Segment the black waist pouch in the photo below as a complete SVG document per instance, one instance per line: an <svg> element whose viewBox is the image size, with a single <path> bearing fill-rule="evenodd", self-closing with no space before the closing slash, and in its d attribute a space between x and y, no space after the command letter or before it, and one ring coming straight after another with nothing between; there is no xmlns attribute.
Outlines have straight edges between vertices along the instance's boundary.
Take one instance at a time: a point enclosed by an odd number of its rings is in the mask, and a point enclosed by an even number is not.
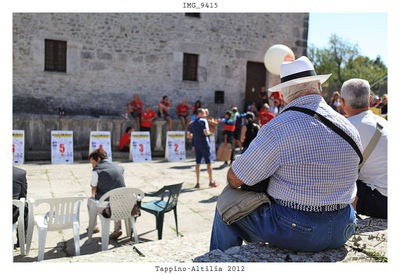
<svg viewBox="0 0 400 275"><path fill-rule="evenodd" d="M256 184L251 186L244 184L241 187L242 190L248 191L252 191L262 193L267 193L267 189L269 182L269 178L268 178L261 181Z"/></svg>

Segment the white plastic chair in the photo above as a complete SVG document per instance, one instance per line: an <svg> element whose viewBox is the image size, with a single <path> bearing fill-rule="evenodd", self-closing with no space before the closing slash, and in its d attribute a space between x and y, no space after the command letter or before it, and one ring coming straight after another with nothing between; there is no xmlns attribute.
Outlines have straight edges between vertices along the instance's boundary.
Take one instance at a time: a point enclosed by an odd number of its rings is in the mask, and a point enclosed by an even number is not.
<svg viewBox="0 0 400 275"><path fill-rule="evenodd" d="M25 202L25 198L21 198L20 200L13 200L13 205L15 205L19 210L19 215L18 219L13 225L13 245L15 241L14 237L14 233L17 228L17 232L19 240L21 255L25 255L25 233L24 218Z"/></svg>
<svg viewBox="0 0 400 275"><path fill-rule="evenodd" d="M89 208L89 217L88 240L91 241L96 215L100 217L101 222L102 240L102 249L103 251L108 249L110 228L110 221L124 220L128 236L131 237L133 231L135 243L140 243L136 229L136 219L131 216L131 211L138 200L142 200L144 197L144 192L136 188L121 187L112 190L103 195L98 202L92 201L92 204ZM97 212L97 207L105 208L109 203L111 211L111 218L104 218L102 214ZM105 200L109 198L109 202Z"/></svg>
<svg viewBox="0 0 400 275"><path fill-rule="evenodd" d="M35 200L32 198L29 199L29 219L34 220L34 224L37 226L39 243L38 246L38 262L44 259L44 251L47 233L47 231L55 231L72 228L74 233L75 255L80 256L79 235L79 221L80 205L84 198L83 194L76 197L69 197L57 198L41 199ZM49 205L49 211L44 215L33 216L33 206L36 207L43 203ZM30 229L28 223L27 252L29 252L33 231L33 225ZM33 220L29 222L33 224Z"/></svg>

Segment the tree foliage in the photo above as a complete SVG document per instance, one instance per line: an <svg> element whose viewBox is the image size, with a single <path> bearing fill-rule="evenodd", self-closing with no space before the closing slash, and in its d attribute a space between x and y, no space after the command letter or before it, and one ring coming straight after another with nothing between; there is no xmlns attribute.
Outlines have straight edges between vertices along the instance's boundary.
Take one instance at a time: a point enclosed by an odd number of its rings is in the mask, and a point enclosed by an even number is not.
<svg viewBox="0 0 400 275"><path fill-rule="evenodd" d="M381 96L385 93L387 93L387 68L378 55L377 59L369 59L368 57L360 55L358 45L354 45L347 42L342 39L335 34L330 37L329 43L327 48L317 48L313 45L308 48L307 55L313 64L318 75L319 74L333 74L323 86L323 95L328 100L332 95L334 91L339 91L344 81L353 78L360 78L368 80L371 86L371 90L376 94Z"/></svg>

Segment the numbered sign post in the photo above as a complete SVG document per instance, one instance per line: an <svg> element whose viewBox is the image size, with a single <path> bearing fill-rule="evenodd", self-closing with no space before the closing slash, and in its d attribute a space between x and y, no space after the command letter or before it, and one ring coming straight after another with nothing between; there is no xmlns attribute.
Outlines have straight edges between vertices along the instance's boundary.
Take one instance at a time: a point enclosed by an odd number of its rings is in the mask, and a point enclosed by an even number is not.
<svg viewBox="0 0 400 275"><path fill-rule="evenodd" d="M64 164L73 163L73 132L71 131L51 131L51 160L52 164Z"/></svg>
<svg viewBox="0 0 400 275"><path fill-rule="evenodd" d="M144 132L132 132L131 134L130 151L130 159L134 162L147 162L152 160L151 155L150 134L150 132L146 131L142 131Z"/></svg>
<svg viewBox="0 0 400 275"><path fill-rule="evenodd" d="M89 154L93 151L99 148L101 148L107 152L108 160L112 161L111 139L111 133L108 131L92 131L91 130L90 135Z"/></svg>
<svg viewBox="0 0 400 275"><path fill-rule="evenodd" d="M16 164L23 164L24 162L24 139L25 141L24 134L24 130L13 130L13 143L12 147L13 153L13 163Z"/></svg>
<svg viewBox="0 0 400 275"><path fill-rule="evenodd" d="M167 144L165 152L165 157L167 160L171 162L176 161L183 161L186 159L185 142L185 132L181 131L168 131L167 133L166 144Z"/></svg>

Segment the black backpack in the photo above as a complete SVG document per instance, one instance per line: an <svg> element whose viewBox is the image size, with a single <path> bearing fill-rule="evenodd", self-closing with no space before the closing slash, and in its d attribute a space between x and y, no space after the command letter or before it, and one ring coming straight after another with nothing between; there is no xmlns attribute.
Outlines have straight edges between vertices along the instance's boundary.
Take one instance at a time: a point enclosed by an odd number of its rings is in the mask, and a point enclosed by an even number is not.
<svg viewBox="0 0 400 275"><path fill-rule="evenodd" d="M257 124L253 123L251 123L247 125L247 130L245 136L244 146L248 147L248 146L251 142L257 135L259 128L258 130Z"/></svg>

